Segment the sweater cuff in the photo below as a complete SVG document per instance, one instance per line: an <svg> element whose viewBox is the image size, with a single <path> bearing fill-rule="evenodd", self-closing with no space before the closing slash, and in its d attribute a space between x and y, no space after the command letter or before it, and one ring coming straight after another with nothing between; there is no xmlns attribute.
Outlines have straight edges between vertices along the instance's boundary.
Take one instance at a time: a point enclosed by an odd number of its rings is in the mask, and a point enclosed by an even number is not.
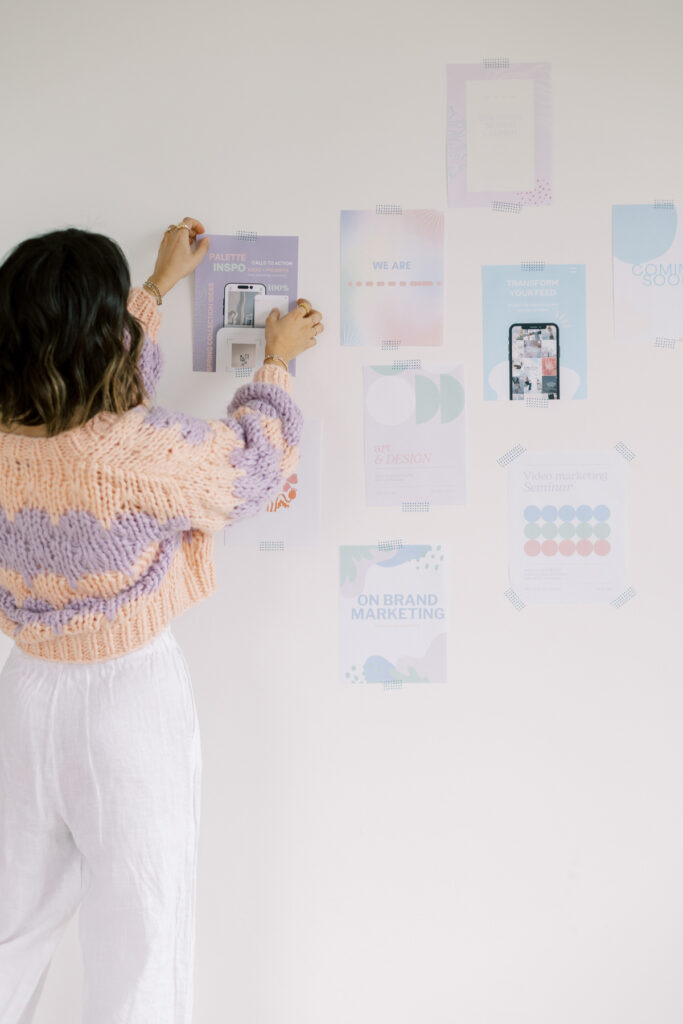
<svg viewBox="0 0 683 1024"><path fill-rule="evenodd" d="M272 383L281 387L290 394L292 393L292 377L288 370L279 364L273 363L267 363L258 368L253 375L253 381L258 382Z"/></svg>
<svg viewBox="0 0 683 1024"><path fill-rule="evenodd" d="M131 289L127 308L129 312L142 323L147 332L155 342L162 318L160 308L152 294L142 287L135 287Z"/></svg>

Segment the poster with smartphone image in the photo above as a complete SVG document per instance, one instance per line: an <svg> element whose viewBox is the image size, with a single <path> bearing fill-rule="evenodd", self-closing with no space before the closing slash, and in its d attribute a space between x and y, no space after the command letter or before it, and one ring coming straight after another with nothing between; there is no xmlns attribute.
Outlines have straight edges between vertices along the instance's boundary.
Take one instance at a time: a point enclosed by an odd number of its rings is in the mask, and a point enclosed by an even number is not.
<svg viewBox="0 0 683 1024"><path fill-rule="evenodd" d="M217 370L237 372L237 376L247 376L261 365L265 352L265 321L273 308L278 308L282 317L296 307L298 278L298 236L212 235L210 251L194 272L193 370L213 372ZM289 363L290 372L295 373L295 359Z"/></svg>
<svg viewBox="0 0 683 1024"><path fill-rule="evenodd" d="M549 401L587 398L585 265L546 265L541 269L524 269L519 266L482 266L484 400L523 402L528 397L545 398Z"/></svg>

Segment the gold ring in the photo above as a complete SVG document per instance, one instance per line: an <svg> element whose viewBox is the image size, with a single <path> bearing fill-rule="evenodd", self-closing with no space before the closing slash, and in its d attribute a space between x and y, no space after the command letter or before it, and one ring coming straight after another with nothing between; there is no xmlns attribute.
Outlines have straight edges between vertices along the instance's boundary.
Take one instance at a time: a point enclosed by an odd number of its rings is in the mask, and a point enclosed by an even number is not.
<svg viewBox="0 0 683 1024"><path fill-rule="evenodd" d="M298 306L303 306L306 312L306 316L310 314L312 310L312 306L308 301L304 299L300 299L297 303Z"/></svg>
<svg viewBox="0 0 683 1024"><path fill-rule="evenodd" d="M189 226L184 222L179 223L174 226L177 228L185 228L189 231L191 230Z"/></svg>

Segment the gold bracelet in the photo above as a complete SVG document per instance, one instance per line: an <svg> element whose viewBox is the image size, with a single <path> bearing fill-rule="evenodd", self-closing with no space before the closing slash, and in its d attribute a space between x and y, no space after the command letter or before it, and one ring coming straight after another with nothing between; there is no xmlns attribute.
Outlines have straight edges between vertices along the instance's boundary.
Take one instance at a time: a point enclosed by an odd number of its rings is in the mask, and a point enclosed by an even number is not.
<svg viewBox="0 0 683 1024"><path fill-rule="evenodd" d="M264 362L270 359L278 359L282 364L284 368L288 371L288 364L280 357L276 355L271 354L264 357Z"/></svg>
<svg viewBox="0 0 683 1024"><path fill-rule="evenodd" d="M156 296L157 305L162 305L162 297L160 292L156 284L149 278L144 283L142 287L152 292Z"/></svg>

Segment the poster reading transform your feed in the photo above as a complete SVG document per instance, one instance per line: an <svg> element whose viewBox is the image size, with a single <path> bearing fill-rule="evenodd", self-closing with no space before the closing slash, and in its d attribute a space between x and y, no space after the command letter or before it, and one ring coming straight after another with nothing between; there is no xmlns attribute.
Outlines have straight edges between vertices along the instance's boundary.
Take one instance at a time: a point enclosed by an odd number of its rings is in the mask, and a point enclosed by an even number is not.
<svg viewBox="0 0 683 1024"><path fill-rule="evenodd" d="M340 546L340 637L341 681L345 683L447 683L446 559L443 545L404 545L394 546Z"/></svg>

